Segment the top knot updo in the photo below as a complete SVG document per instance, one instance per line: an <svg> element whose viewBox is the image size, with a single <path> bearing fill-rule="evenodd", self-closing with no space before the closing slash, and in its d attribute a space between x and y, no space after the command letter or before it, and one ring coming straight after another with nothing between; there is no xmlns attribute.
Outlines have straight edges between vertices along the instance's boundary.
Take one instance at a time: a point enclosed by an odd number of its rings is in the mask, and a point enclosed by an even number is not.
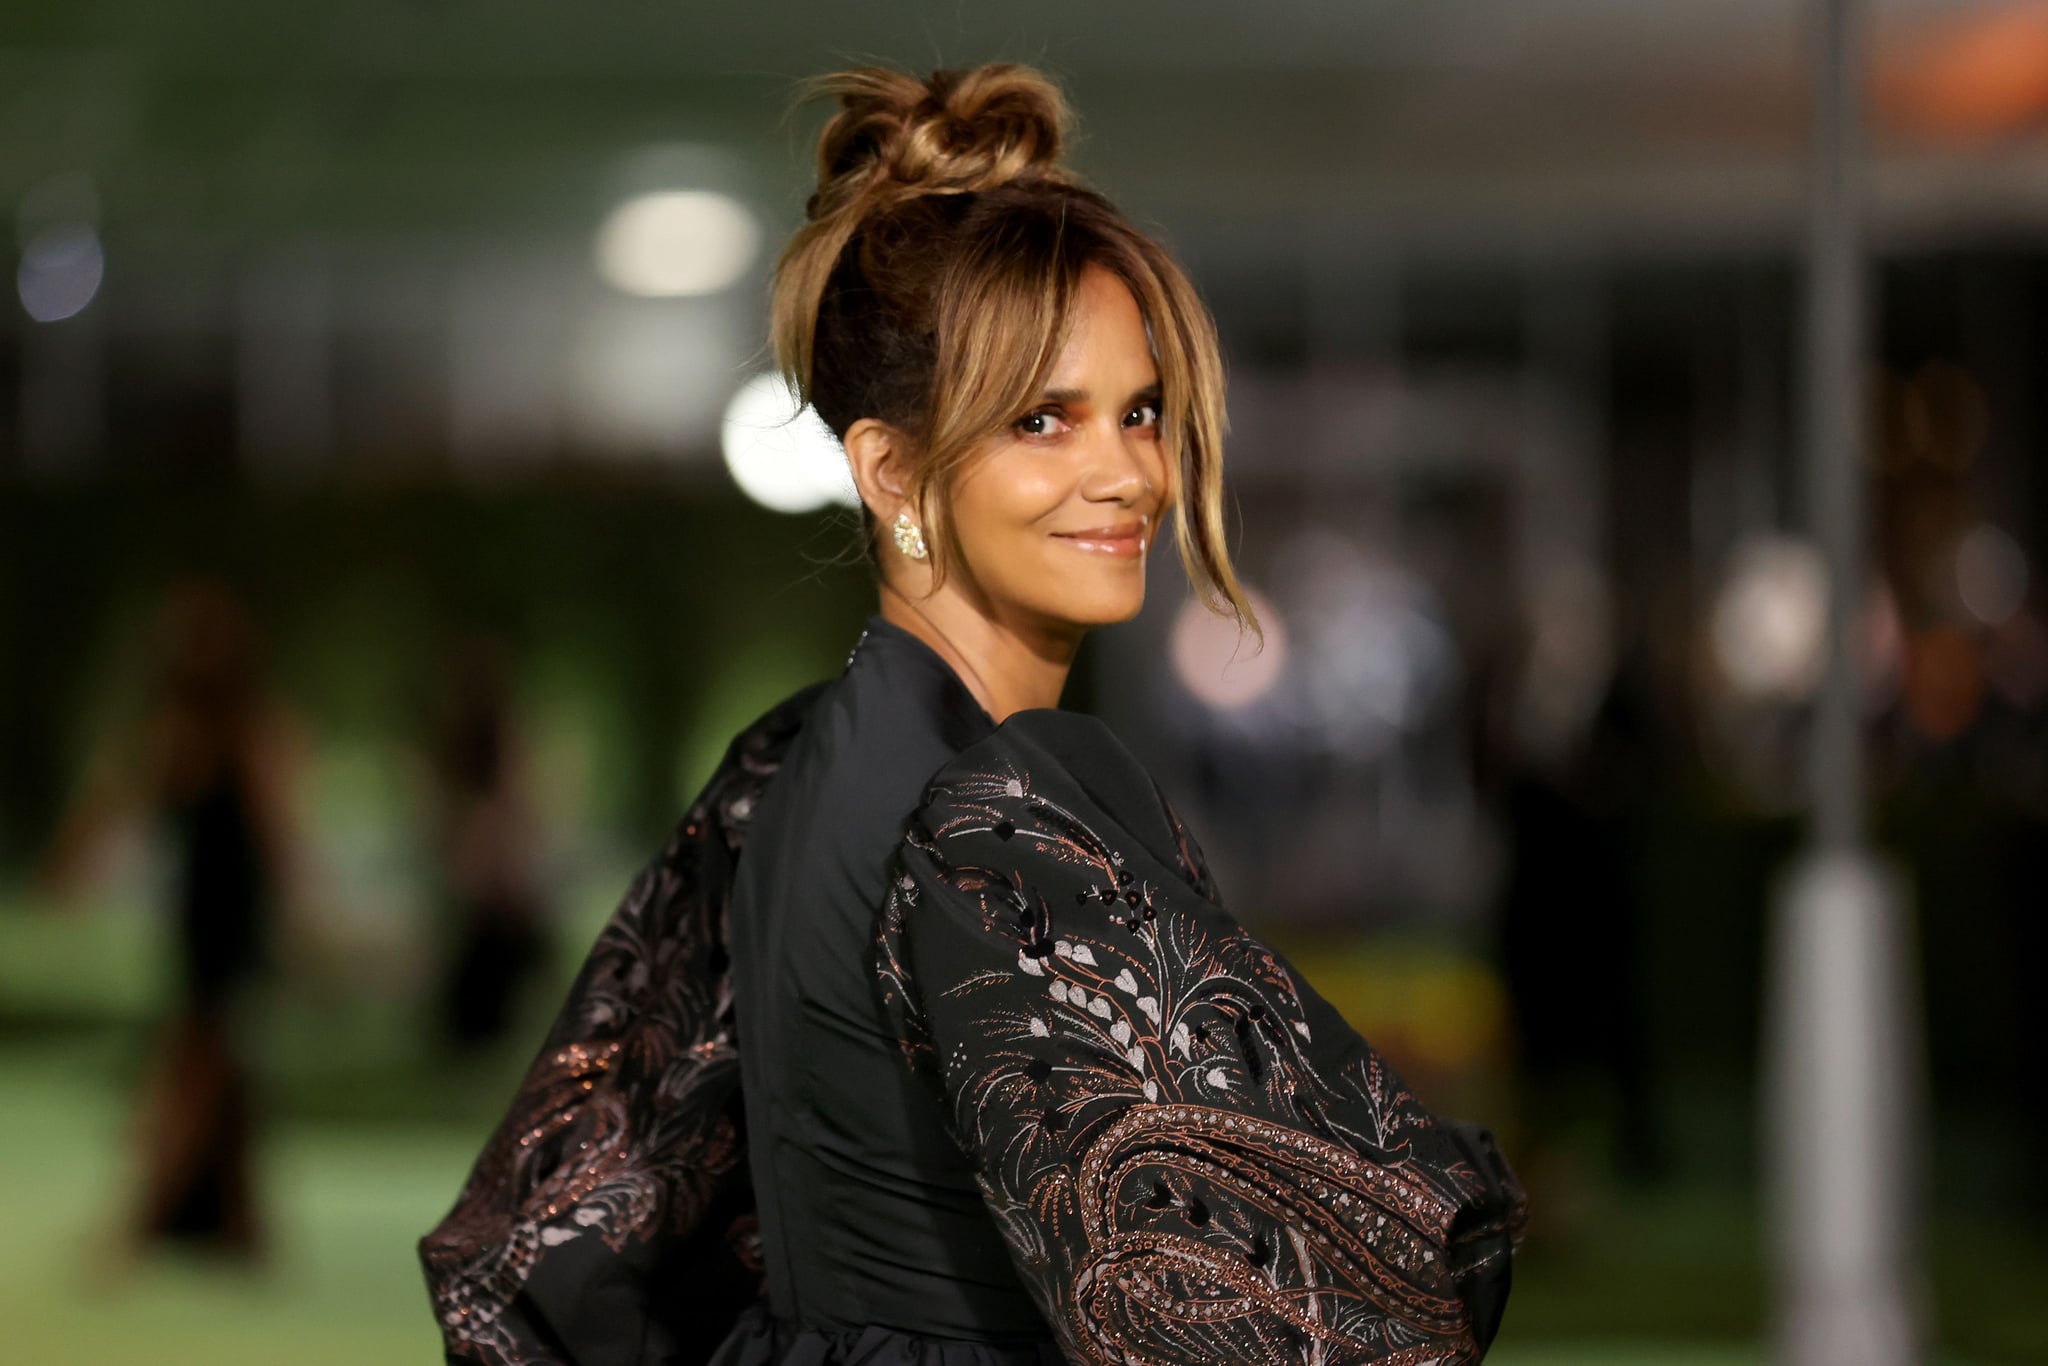
<svg viewBox="0 0 2048 1366"><path fill-rule="evenodd" d="M925 81L885 68L861 68L824 77L815 84L816 94L836 96L844 108L827 126L819 146L819 189L806 207L812 219L846 208L854 200L926 193L981 192L1029 176L1063 178L1059 160L1070 115L1059 89L1039 73L1011 64L993 64L962 73L941 70Z"/></svg>
<svg viewBox="0 0 2048 1366"><path fill-rule="evenodd" d="M1070 184L1060 160L1071 115L1057 85L1030 68L998 62L963 72L941 70L924 79L884 67L862 67L814 78L803 89L809 98L834 98L841 106L818 138L817 188L806 202L806 222L784 250L777 267L774 343L778 360L799 391L817 405L809 390L819 312L828 310L833 274L852 245L860 273L881 286L912 261L898 261L890 243L905 236L930 238L946 211L916 204L929 196L977 195L1017 183ZM841 436L846 428L822 405L819 410ZM846 424L860 416L885 416L879 412L849 413ZM909 414L898 411L886 415L899 421Z"/></svg>
<svg viewBox="0 0 2048 1366"><path fill-rule="evenodd" d="M1059 355L1082 274L1091 267L1109 270L1129 288L1147 325L1162 388L1161 440L1167 445L1181 558L1200 597L1258 632L1225 550L1221 508L1222 370L1213 321L1170 254L1070 172L1063 161L1072 119L1059 86L1028 66L998 63L924 77L870 65L807 82L805 94L834 98L839 106L819 135L816 188L806 201L806 220L778 256L773 284L771 335L777 363L797 395L841 438L862 418L884 422L903 436L906 498L930 542L933 583L941 582L957 556L945 496L962 465L1031 406ZM878 528L872 509L863 510L870 551Z"/></svg>

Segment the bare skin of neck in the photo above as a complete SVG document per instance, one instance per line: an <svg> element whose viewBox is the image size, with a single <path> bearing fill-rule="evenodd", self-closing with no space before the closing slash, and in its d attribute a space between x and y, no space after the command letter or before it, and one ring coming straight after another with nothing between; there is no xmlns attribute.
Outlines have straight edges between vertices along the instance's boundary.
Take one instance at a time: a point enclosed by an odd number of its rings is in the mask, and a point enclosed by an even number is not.
<svg viewBox="0 0 2048 1366"><path fill-rule="evenodd" d="M1041 623L1007 623L955 575L937 592L915 597L885 579L880 588L880 613L884 619L916 636L945 660L997 724L1021 710L1057 706L1082 637L1081 631L1050 629Z"/></svg>

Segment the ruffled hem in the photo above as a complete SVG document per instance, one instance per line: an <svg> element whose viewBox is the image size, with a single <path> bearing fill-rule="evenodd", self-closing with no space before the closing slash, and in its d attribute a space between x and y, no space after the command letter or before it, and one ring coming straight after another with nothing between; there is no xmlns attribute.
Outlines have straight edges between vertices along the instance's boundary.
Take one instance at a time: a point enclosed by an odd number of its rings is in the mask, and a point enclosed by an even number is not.
<svg viewBox="0 0 2048 1366"><path fill-rule="evenodd" d="M928 1337L873 1325L843 1331L802 1326L772 1317L765 1302L757 1302L744 1310L708 1366L1065 1366L1064 1358L1050 1338L1038 1344L1002 1345L966 1340Z"/></svg>

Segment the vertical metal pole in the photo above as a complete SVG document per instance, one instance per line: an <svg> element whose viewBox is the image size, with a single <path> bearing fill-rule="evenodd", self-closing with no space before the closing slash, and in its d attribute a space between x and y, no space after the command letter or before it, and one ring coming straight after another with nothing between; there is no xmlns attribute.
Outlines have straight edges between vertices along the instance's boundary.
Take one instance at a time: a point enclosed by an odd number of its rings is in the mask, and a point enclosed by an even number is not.
<svg viewBox="0 0 2048 1366"><path fill-rule="evenodd" d="M1766 1010L1767 1201L1777 1296L1774 1356L1786 1366L1911 1366L1922 1359L1923 1298L1916 1254L1917 1129L1922 1095L1918 1000L1901 883L1867 849L1857 627L1865 580L1865 393L1868 269L1864 244L1864 0L1816 0L1819 34L1808 251L1806 406L1809 517L1830 573L1826 670L1815 713L1810 762L1812 843L1786 879L1774 910Z"/></svg>
<svg viewBox="0 0 2048 1366"><path fill-rule="evenodd" d="M1861 699L1854 636L1864 581L1865 500L1864 481L1867 262L1864 243L1864 0L1819 0L1822 37L1814 113L1808 258L1809 509L1832 586L1827 622L1827 659L1817 710L1810 772L1816 843L1827 851L1859 848L1864 836L1864 769L1860 728Z"/></svg>

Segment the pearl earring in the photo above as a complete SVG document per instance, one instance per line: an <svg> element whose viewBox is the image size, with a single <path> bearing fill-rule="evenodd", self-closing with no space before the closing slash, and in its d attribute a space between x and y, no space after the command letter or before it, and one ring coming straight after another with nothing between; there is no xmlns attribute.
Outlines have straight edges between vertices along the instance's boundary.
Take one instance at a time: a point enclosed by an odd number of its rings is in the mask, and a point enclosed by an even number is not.
<svg viewBox="0 0 2048 1366"><path fill-rule="evenodd" d="M922 560L927 558L928 552L921 530L910 518L907 511L900 511L893 525L894 540L900 552L913 559Z"/></svg>

